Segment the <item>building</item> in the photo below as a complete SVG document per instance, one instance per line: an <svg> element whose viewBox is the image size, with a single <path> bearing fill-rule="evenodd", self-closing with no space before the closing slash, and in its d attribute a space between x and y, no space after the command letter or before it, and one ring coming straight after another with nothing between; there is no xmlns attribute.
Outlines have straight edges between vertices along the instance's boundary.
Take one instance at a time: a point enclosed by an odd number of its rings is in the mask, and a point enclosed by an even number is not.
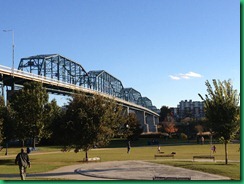
<svg viewBox="0 0 244 184"><path fill-rule="evenodd" d="M183 119L187 117L198 119L205 117L204 112L204 103L199 101L195 101L189 100L190 101L185 100L185 101L182 100L176 108L171 108L171 111L176 119Z"/></svg>

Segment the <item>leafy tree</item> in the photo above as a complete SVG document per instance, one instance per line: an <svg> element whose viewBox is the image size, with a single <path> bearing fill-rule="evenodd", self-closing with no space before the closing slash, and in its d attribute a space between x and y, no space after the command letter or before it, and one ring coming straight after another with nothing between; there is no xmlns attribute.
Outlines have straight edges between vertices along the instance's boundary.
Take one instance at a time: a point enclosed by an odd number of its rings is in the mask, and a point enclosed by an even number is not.
<svg viewBox="0 0 244 184"><path fill-rule="evenodd" d="M61 115L64 115L62 108L57 105L57 102L54 98L49 104L48 102L45 106L45 110L44 117L45 126L43 130L44 138L43 136L42 143L54 143L54 142L58 143L59 138L61 134L60 134L59 130L60 122L63 121L64 116Z"/></svg>
<svg viewBox="0 0 244 184"><path fill-rule="evenodd" d="M16 135L24 144L24 140L28 138L32 138L33 140L33 146L35 149L35 138L40 138L46 135L44 130L46 125L44 120L46 111L45 110L45 106L48 102L48 95L45 89L43 88L41 83L34 82L30 82L28 83L24 83L24 88L14 93L13 97L11 99L10 103L12 108L14 112L14 118L16 126Z"/></svg>
<svg viewBox="0 0 244 184"><path fill-rule="evenodd" d="M176 127L174 122L164 122L163 124L165 132L169 133L170 136L173 132L174 133L178 131L178 128Z"/></svg>
<svg viewBox="0 0 244 184"><path fill-rule="evenodd" d="M125 118L125 122L122 130L127 140L134 140L138 139L142 132L143 132L143 128L142 128L140 123L135 114L133 113L129 113Z"/></svg>
<svg viewBox="0 0 244 184"><path fill-rule="evenodd" d="M160 131L169 133L170 137L171 135L171 134L176 132L178 131L178 127L177 129L174 118L170 111L170 108L169 111L162 122L160 124L159 129Z"/></svg>
<svg viewBox="0 0 244 184"><path fill-rule="evenodd" d="M164 121L166 117L170 114L171 114L171 109L170 111L169 107L165 106L162 106L160 110L160 116L159 120L162 121Z"/></svg>
<svg viewBox="0 0 244 184"><path fill-rule="evenodd" d="M122 112L121 108L116 105L114 101L105 98L101 96L96 95L90 96L82 94L75 94L73 98L69 103L67 107L66 116L66 120L62 127L66 130L63 135L66 139L64 143L75 146L76 150L81 149L86 152L86 160L88 160L88 151L95 146L104 146L113 138L115 134L115 130L118 129L121 119Z"/></svg>
<svg viewBox="0 0 244 184"><path fill-rule="evenodd" d="M51 124L50 128L52 133L50 138L50 142L54 144L63 145L66 147L73 141L68 140L70 139L70 134L72 134L72 129L71 132L69 126L68 128L69 123L70 122L66 121L66 110L64 109L59 109L61 110L57 113L56 114Z"/></svg>
<svg viewBox="0 0 244 184"><path fill-rule="evenodd" d="M228 164L228 160L227 143L233 138L240 127L240 121L239 116L240 118L239 103L239 95L236 90L234 90L230 80L221 82L221 81L213 79L214 90L209 82L210 81L206 81L207 91L208 94L205 95L205 99L199 94L200 98L204 101L204 106L206 118L208 119L208 126L215 134L218 138L222 139L225 145L225 163Z"/></svg>
<svg viewBox="0 0 244 184"><path fill-rule="evenodd" d="M7 106L4 106L4 102L2 100L4 99L0 100L2 105L0 105L0 116L2 120L2 131L3 139L6 144L12 139L16 138L15 132L15 128L13 116L13 112L8 103Z"/></svg>

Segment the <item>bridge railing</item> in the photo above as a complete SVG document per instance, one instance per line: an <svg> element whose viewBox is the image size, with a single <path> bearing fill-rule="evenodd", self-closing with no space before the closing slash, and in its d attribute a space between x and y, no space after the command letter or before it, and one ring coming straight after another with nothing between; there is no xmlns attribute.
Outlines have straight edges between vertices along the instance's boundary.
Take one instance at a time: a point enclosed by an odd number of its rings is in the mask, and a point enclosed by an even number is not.
<svg viewBox="0 0 244 184"><path fill-rule="evenodd" d="M16 77L20 75L23 77L30 78L33 80L35 80L35 79L39 82L41 81L42 83L45 82L47 83L50 82L57 85L58 86L63 85L61 86L69 88L72 87L81 88L87 90L94 91L87 88L85 88L81 86L74 85L66 82L60 81L56 79L54 79L44 76L39 75L32 73L27 72L15 69L12 69L12 68L0 65L0 70L5 72L5 74L8 74L12 76L16 76Z"/></svg>
<svg viewBox="0 0 244 184"><path fill-rule="evenodd" d="M97 90L93 90L88 88L82 87L84 86L79 86L72 84L47 77L31 73L23 71L16 69L12 69L12 68L0 65L0 69L1 73L12 76L21 77L39 82L46 83L52 85L54 85L71 89L79 91L87 92L93 94L95 94L96 93L101 95L110 99L113 99L120 103L128 105L138 109L144 110L150 113L158 116L159 115L155 112L147 108L128 101L126 101L117 97L112 96L101 92Z"/></svg>

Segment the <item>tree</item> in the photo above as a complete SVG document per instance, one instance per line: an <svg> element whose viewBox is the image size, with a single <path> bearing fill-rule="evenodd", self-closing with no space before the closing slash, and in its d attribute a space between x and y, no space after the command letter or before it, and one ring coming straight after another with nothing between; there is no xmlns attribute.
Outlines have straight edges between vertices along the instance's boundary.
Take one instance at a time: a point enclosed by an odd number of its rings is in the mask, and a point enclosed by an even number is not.
<svg viewBox="0 0 244 184"><path fill-rule="evenodd" d="M170 111L169 107L165 106L162 106L160 110L160 116L159 120L162 121L164 121L166 117L170 114L171 114L171 109Z"/></svg>
<svg viewBox="0 0 244 184"><path fill-rule="evenodd" d="M21 141L22 139L22 144L24 144L24 140L28 138L32 138L33 142L33 146L35 149L35 139L43 137L45 135L43 130L44 130L46 125L44 120L46 111L45 110L45 106L48 102L48 95L45 89L43 88L41 83L34 82L30 82L28 83L24 83L23 87L24 88L14 93L12 99L11 97L10 105L14 112L14 118L16 126L16 135Z"/></svg>
<svg viewBox="0 0 244 184"><path fill-rule="evenodd" d="M162 124L162 129L161 127L162 131L168 132L171 137L171 134L176 132L178 131L178 127L177 129L174 118L172 114L170 113L168 113L167 116L166 116L161 124Z"/></svg>
<svg viewBox="0 0 244 184"><path fill-rule="evenodd" d="M216 81L215 79L213 80L214 90L209 82L210 81L206 81L207 91L208 94L205 95L205 99L199 94L200 98L204 101L205 114L208 121L208 126L212 132L214 132L215 136L219 138L224 141L225 147L225 163L228 164L228 158L227 145L229 141L233 138L240 127L240 123L239 116L240 118L239 103L239 95L236 90L234 90L230 80L221 82L220 80Z"/></svg>
<svg viewBox="0 0 244 184"><path fill-rule="evenodd" d="M42 143L54 143L54 142L58 143L59 137L61 137L62 134L60 134L59 129L60 124L62 124L61 121L63 121L64 115L63 117L64 113L62 110L62 108L57 105L57 102L54 98L51 102L46 104L45 107L44 118L45 126L43 130L44 138L43 136Z"/></svg>
<svg viewBox="0 0 244 184"><path fill-rule="evenodd" d="M12 109L11 109L9 104L8 103L6 107L4 104L4 101L2 97L0 97L0 114L2 125L2 139L6 144L6 148L8 143L11 139L17 138L16 137L15 132L15 128L13 118L13 113Z"/></svg>
<svg viewBox="0 0 244 184"><path fill-rule="evenodd" d="M66 130L64 133L66 138L67 138L65 143L75 147L77 150L82 149L86 154L86 160L88 160L88 151L95 146L103 146L107 144L114 136L115 132L118 128L121 122L120 121L122 113L121 108L116 105L114 101L105 98L101 96L96 95L90 96L82 94L75 94L73 98L69 103L67 107L66 116L66 120L62 126Z"/></svg>
<svg viewBox="0 0 244 184"><path fill-rule="evenodd" d="M135 114L133 113L129 113L125 118L125 122L123 128L124 136L125 136L127 140L134 140L138 139L142 132L143 132L143 128L142 128L140 123Z"/></svg>

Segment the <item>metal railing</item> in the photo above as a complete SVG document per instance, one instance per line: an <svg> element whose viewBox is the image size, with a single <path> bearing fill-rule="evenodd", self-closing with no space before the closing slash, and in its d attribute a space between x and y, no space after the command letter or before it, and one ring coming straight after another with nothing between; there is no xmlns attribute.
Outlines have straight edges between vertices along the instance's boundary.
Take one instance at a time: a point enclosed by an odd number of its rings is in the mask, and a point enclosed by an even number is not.
<svg viewBox="0 0 244 184"><path fill-rule="evenodd" d="M101 91L94 90L80 86L60 81L56 79L54 79L47 77L31 73L23 71L0 65L0 73L11 76L15 77L19 77L25 79L52 85L61 87L78 91L86 92L92 94L97 94L102 95L102 96L107 98L112 99L118 102L128 106L133 107L133 109L143 110L147 112L156 116L160 116L157 113L147 108L128 101L109 95L105 93L99 92Z"/></svg>

